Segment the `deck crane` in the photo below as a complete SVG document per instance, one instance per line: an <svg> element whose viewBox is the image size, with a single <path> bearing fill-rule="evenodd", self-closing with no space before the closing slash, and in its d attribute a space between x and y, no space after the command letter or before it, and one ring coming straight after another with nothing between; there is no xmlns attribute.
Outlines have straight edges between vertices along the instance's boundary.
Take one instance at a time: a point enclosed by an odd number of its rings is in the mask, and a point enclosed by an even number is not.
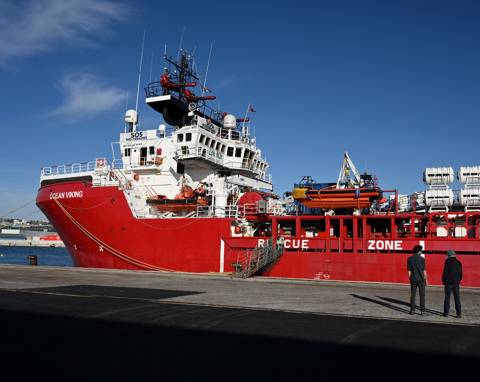
<svg viewBox="0 0 480 382"><path fill-rule="evenodd" d="M336 186L337 189L342 188L358 187L362 187L364 182L360 174L357 170L351 159L348 154L348 152L345 152L341 168L339 174Z"/></svg>

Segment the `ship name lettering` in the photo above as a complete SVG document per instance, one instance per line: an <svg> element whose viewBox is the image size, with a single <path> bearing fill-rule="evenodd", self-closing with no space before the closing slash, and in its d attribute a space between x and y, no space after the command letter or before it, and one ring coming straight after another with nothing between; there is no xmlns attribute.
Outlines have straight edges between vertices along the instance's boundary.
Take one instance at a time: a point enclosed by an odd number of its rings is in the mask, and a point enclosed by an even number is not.
<svg viewBox="0 0 480 382"><path fill-rule="evenodd" d="M309 243L307 239L299 240L301 239L284 239L283 244L284 248L288 249L292 248L293 249L308 249L309 247ZM265 245L266 240L264 239L259 239L257 245L257 247L262 247L262 249Z"/></svg>
<svg viewBox="0 0 480 382"><path fill-rule="evenodd" d="M402 250L402 241L400 240L369 240L368 243L368 250Z"/></svg>
<svg viewBox="0 0 480 382"><path fill-rule="evenodd" d="M142 140L147 139L147 137L143 135L143 131L137 131L135 132L131 132L129 138L126 138L126 141L137 140Z"/></svg>
<svg viewBox="0 0 480 382"><path fill-rule="evenodd" d="M284 242L284 248L289 249L287 248L300 249L307 249L309 248L308 244L308 240L292 239L285 239Z"/></svg>
<svg viewBox="0 0 480 382"><path fill-rule="evenodd" d="M81 191L76 191L58 192L54 192L50 193L50 199L57 199L76 198L82 198L83 196L83 191L79 190Z"/></svg>

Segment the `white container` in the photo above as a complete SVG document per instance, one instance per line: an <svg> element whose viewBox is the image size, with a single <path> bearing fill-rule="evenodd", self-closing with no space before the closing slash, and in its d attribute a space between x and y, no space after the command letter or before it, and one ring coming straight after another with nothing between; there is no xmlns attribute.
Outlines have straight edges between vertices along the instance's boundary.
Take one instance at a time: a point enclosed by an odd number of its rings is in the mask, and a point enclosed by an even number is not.
<svg viewBox="0 0 480 382"><path fill-rule="evenodd" d="M460 168L458 172L458 179L461 183L468 184L479 184L480 186L480 166L465 166Z"/></svg>
<svg viewBox="0 0 480 382"><path fill-rule="evenodd" d="M480 188L468 188L464 189L460 189L460 203L462 206L469 207L480 207Z"/></svg>
<svg viewBox="0 0 480 382"><path fill-rule="evenodd" d="M454 172L452 167L437 167L433 168L427 168L424 170L423 181L428 185L447 185L453 182L454 178Z"/></svg>
<svg viewBox="0 0 480 382"><path fill-rule="evenodd" d="M433 209L446 209L452 206L454 198L453 190L449 189L434 189L425 191L425 202L426 206L430 207Z"/></svg>

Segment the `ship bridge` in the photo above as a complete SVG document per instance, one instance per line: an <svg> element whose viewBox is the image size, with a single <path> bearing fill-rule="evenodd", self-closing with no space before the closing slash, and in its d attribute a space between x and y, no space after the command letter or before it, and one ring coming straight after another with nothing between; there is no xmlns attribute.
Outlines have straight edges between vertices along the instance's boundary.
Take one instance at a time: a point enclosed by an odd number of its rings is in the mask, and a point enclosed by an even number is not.
<svg viewBox="0 0 480 382"><path fill-rule="evenodd" d="M255 140L232 129L219 128L212 124L207 124L203 118L197 118L201 122L195 125L187 126L177 130L174 134L174 140L176 149L175 154L176 159L183 162L188 161L204 161L211 165L227 172L244 174L265 179L268 167L268 163L261 157L261 151L255 147Z"/></svg>

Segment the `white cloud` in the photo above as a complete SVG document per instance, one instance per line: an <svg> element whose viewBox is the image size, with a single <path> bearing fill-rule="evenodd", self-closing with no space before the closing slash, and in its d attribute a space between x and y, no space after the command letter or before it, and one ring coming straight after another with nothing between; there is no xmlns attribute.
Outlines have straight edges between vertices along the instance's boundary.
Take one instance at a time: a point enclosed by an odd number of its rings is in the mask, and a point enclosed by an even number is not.
<svg viewBox="0 0 480 382"><path fill-rule="evenodd" d="M126 91L115 87L103 84L100 78L92 74L86 73L75 73L66 75L61 82L62 89L65 94L65 100L63 104L52 112L53 115L60 115L74 120L87 119L103 112L111 110L120 105L125 101Z"/></svg>
<svg viewBox="0 0 480 382"><path fill-rule="evenodd" d="M0 63L4 63L14 58L30 56L40 53L54 50L60 45L93 45L100 32L103 36L111 24L126 17L127 11L125 5L105 0L30 0L24 3L14 0L0 3Z"/></svg>

